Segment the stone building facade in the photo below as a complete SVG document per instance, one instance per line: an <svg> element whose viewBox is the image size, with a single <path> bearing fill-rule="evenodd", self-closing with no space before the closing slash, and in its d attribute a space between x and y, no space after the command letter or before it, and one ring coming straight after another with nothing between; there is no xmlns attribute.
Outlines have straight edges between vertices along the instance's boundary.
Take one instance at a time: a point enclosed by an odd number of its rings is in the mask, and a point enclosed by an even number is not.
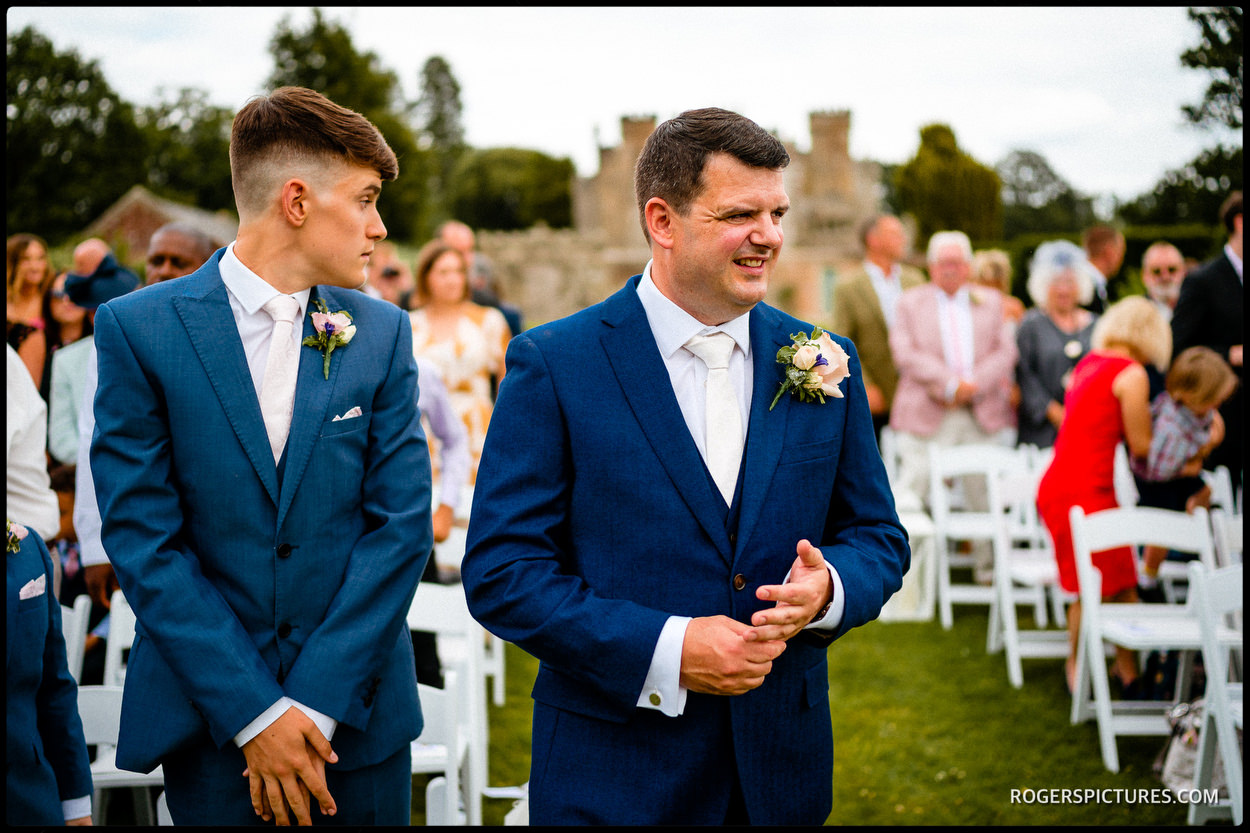
<svg viewBox="0 0 1250 833"><path fill-rule="evenodd" d="M553 230L541 227L521 232L478 232L478 248L490 259L502 297L521 308L529 325L556 319L598 302L620 288L629 276L639 273L649 257L633 193L633 167L645 141L657 124L655 117L624 116L621 121L622 142L617 147L600 147L599 171L591 178L576 178L572 186L574 230ZM811 148L800 153L791 141L785 143L792 159L783 177L792 206L783 224L786 242L770 288L769 302L799 317L821 324L830 320L833 285L839 273L853 266L863 254L857 236L860 223L878 209L881 194L879 165L852 160L849 151L850 112L843 110L810 113Z"/></svg>

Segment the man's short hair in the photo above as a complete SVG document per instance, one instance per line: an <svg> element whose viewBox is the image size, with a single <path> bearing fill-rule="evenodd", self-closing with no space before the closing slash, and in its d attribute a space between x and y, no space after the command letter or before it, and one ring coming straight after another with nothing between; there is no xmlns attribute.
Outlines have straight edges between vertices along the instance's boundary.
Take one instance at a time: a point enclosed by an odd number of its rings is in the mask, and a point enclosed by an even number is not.
<svg viewBox="0 0 1250 833"><path fill-rule="evenodd" d="M727 153L748 166L778 170L788 166L790 158L782 143L754 122L738 114L718 107L686 111L658 126L646 140L635 167L635 192L641 222L646 239L650 241L644 207L651 198L660 197L677 213L684 216L703 190L702 174L709 155L720 152Z"/></svg>
<svg viewBox="0 0 1250 833"><path fill-rule="evenodd" d="M383 180L394 180L398 174L398 163L395 155L378 129L362 115L339 105L313 90L300 87L282 87L265 96L254 97L236 114L232 127L229 153L233 188L240 214L260 211L280 178L286 178L296 165L324 165L328 162L337 161L375 170Z"/></svg>
<svg viewBox="0 0 1250 833"><path fill-rule="evenodd" d="M1123 239L1122 233L1110 225L1099 224L1091 227L1084 232L1082 238L1082 246L1089 257L1094 258L1110 246L1119 244Z"/></svg>
<svg viewBox="0 0 1250 833"><path fill-rule="evenodd" d="M1242 191L1235 191L1229 195L1221 206L1220 213L1220 218L1225 227L1226 231L1230 234L1234 232L1234 218L1242 214Z"/></svg>
<svg viewBox="0 0 1250 833"><path fill-rule="evenodd" d="M201 229L187 222L173 221L163 225L156 230L148 240L154 239L158 235L164 233L173 233L182 236L192 243L196 250L197 255L201 256L202 260L206 260L219 248L208 234Z"/></svg>

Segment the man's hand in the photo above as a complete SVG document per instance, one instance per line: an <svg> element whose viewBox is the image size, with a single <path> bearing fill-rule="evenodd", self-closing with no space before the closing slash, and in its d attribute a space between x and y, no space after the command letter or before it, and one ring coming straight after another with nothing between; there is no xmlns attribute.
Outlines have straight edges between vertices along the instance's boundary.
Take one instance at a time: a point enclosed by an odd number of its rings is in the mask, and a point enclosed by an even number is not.
<svg viewBox="0 0 1250 833"><path fill-rule="evenodd" d="M752 617L752 627L743 637L749 642L760 640L787 640L798 633L818 615L832 600L833 586L832 579L820 550L804 538L796 544L797 557L791 569L789 579L785 584L760 586L756 591L757 599L776 601L774 608L757 611Z"/></svg>
<svg viewBox="0 0 1250 833"><path fill-rule="evenodd" d="M92 826L92 817L89 815L78 818L66 820L66 826Z"/></svg>
<svg viewBox="0 0 1250 833"><path fill-rule="evenodd" d="M325 764L337 762L337 756L314 722L297 708L291 707L272 724L242 747L248 766L244 773L248 778L252 804L255 812L267 821L273 818L278 825L311 824L310 794L318 803L323 814L334 815L337 807L325 783Z"/></svg>
<svg viewBox="0 0 1250 833"><path fill-rule="evenodd" d="M454 522L454 509L450 505L442 504L434 512L432 518L433 535L435 543L440 543L444 541L448 538Z"/></svg>
<svg viewBox="0 0 1250 833"><path fill-rule="evenodd" d="M743 636L752 630L742 623L725 616L692 618L686 630L683 643L679 681L687 690L710 694L735 695L744 693L758 687L771 670L772 662L786 649L783 641L747 641Z"/></svg>
<svg viewBox="0 0 1250 833"><path fill-rule="evenodd" d="M885 397L881 388L877 385L869 383L865 385L866 398L872 415L878 415L885 414L887 410Z"/></svg>
<svg viewBox="0 0 1250 833"><path fill-rule="evenodd" d="M956 389L952 403L953 407L961 407L970 404L978 391L976 384L967 380L961 380Z"/></svg>
<svg viewBox="0 0 1250 833"><path fill-rule="evenodd" d="M82 573L88 594L94 603L100 604L106 609L110 608L111 594L120 587L111 564L103 563L83 567Z"/></svg>

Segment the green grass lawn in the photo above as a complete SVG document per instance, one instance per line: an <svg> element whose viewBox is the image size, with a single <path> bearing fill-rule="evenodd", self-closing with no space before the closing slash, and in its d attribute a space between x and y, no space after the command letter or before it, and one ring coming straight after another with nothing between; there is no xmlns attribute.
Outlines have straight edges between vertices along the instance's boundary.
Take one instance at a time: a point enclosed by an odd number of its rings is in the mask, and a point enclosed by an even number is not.
<svg viewBox="0 0 1250 833"><path fill-rule="evenodd" d="M1163 788L1150 771L1163 737L1120 739L1121 772L1110 774L1102 765L1095 723L1069 725L1070 700L1062 684L1062 660L1024 660L1024 687L1017 691L1008 684L1004 656L985 654L986 608L957 606L954 629L944 632L938 623L871 623L836 642L829 650L831 705L835 745L834 806L828 825L1100 825L1184 825L1185 806L1159 803ZM521 785L528 779L531 708L529 693L538 665L535 659L509 644L507 655L507 700L502 708L490 707L490 785ZM1119 803L1012 803L1012 790L1121 790ZM513 801L485 800L483 814L485 824L500 824ZM424 821L424 779L414 779L414 824Z"/></svg>

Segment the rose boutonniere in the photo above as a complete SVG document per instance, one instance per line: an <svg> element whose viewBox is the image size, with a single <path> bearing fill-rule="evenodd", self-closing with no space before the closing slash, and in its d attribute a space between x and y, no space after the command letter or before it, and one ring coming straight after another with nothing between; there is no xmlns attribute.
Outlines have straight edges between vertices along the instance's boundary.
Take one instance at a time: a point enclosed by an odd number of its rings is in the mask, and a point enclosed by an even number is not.
<svg viewBox="0 0 1250 833"><path fill-rule="evenodd" d="M321 350L324 358L323 369L324 377L328 379L332 352L336 347L345 346L351 341L357 331L349 313L345 311L330 312L322 299L318 298L315 302L319 311L310 313L316 335L307 337L302 341L303 345Z"/></svg>
<svg viewBox="0 0 1250 833"><path fill-rule="evenodd" d="M785 366L784 380L769 409L773 408L785 392L790 391L803 402L818 401L823 404L826 395L838 398L845 396L837 385L849 376L849 355L819 327L814 327L810 337L802 333L792 335L793 344L779 348L776 361Z"/></svg>
<svg viewBox="0 0 1250 833"><path fill-rule="evenodd" d="M19 551L21 545L21 541L27 537L28 531L24 526L17 524L6 518L7 544L6 553L15 553Z"/></svg>

